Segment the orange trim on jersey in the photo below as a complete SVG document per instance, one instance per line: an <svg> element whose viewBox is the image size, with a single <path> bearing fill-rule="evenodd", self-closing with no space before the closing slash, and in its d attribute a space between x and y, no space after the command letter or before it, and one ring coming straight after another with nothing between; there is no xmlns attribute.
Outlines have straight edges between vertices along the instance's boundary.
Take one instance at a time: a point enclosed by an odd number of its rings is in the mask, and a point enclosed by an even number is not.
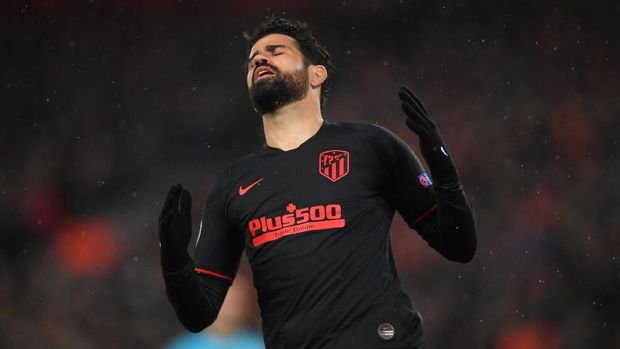
<svg viewBox="0 0 620 349"><path fill-rule="evenodd" d="M418 223L426 217L431 213L437 209L437 205L436 202L433 206L417 218L412 224L413 225Z"/></svg>
<svg viewBox="0 0 620 349"><path fill-rule="evenodd" d="M277 230L259 235L252 240L255 247L257 247L267 242L273 241L285 236L294 235L311 231L323 230L335 228L341 228L345 226L345 219L336 219L334 220L328 220L305 223L287 227Z"/></svg>
<svg viewBox="0 0 620 349"><path fill-rule="evenodd" d="M194 269L197 273L210 275L213 276L232 282L233 282L233 278L230 277L225 275L220 274L215 272L200 268L194 268Z"/></svg>

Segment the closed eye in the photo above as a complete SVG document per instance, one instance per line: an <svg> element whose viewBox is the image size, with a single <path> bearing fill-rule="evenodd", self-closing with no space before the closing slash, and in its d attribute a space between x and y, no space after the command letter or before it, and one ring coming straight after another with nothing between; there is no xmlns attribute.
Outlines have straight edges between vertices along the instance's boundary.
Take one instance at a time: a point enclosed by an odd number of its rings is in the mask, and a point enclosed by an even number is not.
<svg viewBox="0 0 620 349"><path fill-rule="evenodd" d="M283 54L286 49L285 45L278 44L276 45L268 45L265 47L265 51L269 52L273 55L271 56L276 56L282 54ZM246 66L248 70L249 70L253 69L255 65L254 61L254 57L261 52L257 50L249 57L246 63Z"/></svg>

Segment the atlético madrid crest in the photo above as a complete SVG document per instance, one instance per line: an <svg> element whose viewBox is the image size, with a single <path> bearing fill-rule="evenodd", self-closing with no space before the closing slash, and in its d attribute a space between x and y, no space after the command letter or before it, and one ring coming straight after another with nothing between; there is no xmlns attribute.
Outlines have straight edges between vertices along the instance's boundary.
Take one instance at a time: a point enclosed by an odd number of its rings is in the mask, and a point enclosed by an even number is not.
<svg viewBox="0 0 620 349"><path fill-rule="evenodd" d="M319 173L333 182L334 182L346 176L349 172L349 152L342 150L329 150L321 153L319 157Z"/></svg>

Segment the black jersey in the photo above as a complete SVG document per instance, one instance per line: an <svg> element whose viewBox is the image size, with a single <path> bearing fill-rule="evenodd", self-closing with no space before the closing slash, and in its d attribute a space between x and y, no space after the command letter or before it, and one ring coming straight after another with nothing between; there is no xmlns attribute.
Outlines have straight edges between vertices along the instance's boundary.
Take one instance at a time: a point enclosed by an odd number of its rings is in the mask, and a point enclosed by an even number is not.
<svg viewBox="0 0 620 349"><path fill-rule="evenodd" d="M263 321L262 325L267 348L412 348L420 344L423 338L421 319L403 290L393 260L389 230L396 209L411 227L436 208L435 197L430 179L411 149L399 138L384 128L370 124L325 122L316 134L296 149L287 152L265 146L259 152L241 159L221 176L208 196L194 257L197 272L228 280L234 279L244 248L252 269Z"/></svg>

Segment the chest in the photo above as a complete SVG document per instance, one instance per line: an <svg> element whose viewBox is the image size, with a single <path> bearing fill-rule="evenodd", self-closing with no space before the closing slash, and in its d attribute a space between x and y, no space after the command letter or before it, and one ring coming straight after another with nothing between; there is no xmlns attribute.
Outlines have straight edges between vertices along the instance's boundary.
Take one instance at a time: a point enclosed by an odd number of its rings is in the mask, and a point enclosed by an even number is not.
<svg viewBox="0 0 620 349"><path fill-rule="evenodd" d="M348 144L335 140L322 146L272 154L261 157L254 167L247 170L232 189L236 191L229 202L228 212L232 219L248 240L248 247L258 247L263 244L277 240L285 236L310 231L342 228L348 219L380 196L385 172L380 167L375 153L367 144L361 143Z"/></svg>

